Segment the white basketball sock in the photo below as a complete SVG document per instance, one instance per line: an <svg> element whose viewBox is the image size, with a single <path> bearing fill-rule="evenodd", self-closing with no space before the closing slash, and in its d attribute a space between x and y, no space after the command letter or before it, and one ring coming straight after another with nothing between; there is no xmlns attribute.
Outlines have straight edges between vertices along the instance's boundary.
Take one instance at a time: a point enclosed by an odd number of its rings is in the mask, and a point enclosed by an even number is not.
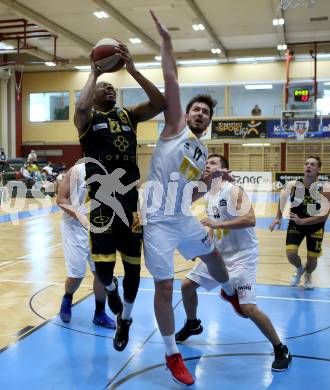
<svg viewBox="0 0 330 390"><path fill-rule="evenodd" d="M166 349L166 355L169 356L178 353L179 351L177 347L174 334L173 334L169 336L162 336Z"/></svg>
<svg viewBox="0 0 330 390"><path fill-rule="evenodd" d="M131 314L133 307L134 304L132 303L128 303L128 302L124 300L123 303L123 311L121 317L122 319L126 320L130 320L131 318Z"/></svg>
<svg viewBox="0 0 330 390"><path fill-rule="evenodd" d="M114 291L116 288L116 286L114 282L112 281L113 282L109 285L104 287L109 291Z"/></svg>

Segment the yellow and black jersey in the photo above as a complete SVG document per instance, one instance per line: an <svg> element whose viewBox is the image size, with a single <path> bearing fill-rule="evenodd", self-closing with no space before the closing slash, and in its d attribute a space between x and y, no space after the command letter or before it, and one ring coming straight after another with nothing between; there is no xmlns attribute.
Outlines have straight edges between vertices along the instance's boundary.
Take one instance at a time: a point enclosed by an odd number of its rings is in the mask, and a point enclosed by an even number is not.
<svg viewBox="0 0 330 390"><path fill-rule="evenodd" d="M316 185L317 193L312 197L309 189L304 185L303 181L298 180L295 186L292 187L290 197L291 206L290 209L291 212L297 214L301 218L307 218L314 215L311 215L308 209L308 205L315 205L316 212L321 209L320 200L320 194L322 194L323 188L323 182L317 182ZM326 221L311 225L306 225L305 228L314 231L319 229L323 227ZM290 221L290 224L294 224L294 222Z"/></svg>
<svg viewBox="0 0 330 390"><path fill-rule="evenodd" d="M139 179L140 175L136 160L137 135L136 134L136 124L128 110L124 108L115 107L108 112L104 112L93 110L91 112L91 118L85 130L80 137L80 142L82 146L85 157L91 157L98 160L107 170L109 173L117 168L121 168L125 169L127 173L123 176L122 183L127 184ZM86 179L95 173L104 174L96 164L86 164Z"/></svg>

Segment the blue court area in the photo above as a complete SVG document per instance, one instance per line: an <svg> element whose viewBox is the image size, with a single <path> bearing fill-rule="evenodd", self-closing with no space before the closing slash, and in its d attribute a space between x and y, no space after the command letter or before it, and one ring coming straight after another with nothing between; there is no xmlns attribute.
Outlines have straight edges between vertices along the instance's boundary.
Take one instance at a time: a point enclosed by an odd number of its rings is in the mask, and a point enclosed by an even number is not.
<svg viewBox="0 0 330 390"><path fill-rule="evenodd" d="M294 358L290 367L286 372L272 372L270 368L273 360L272 347L250 320L239 318L227 303L220 300L216 290L207 293L203 290L199 291L199 315L204 327L204 333L192 337L179 347L189 368L196 378L194 389L236 389L330 389L330 289L317 289L311 291L283 286L257 285L258 305L271 319L280 336L288 346ZM171 375L164 365L164 347L153 312L153 280L143 278L134 310L130 341L124 352L116 352L112 346L113 330L107 330L93 325L94 297L90 296L74 306L72 322L67 326L58 318L51 319L14 345L4 349L0 355L0 389L50 390L153 389L174 389L182 387L172 381ZM176 281L173 301L177 329L183 325L185 317L180 292L180 281ZM35 307L33 298L30 306L42 318L42 307Z"/></svg>

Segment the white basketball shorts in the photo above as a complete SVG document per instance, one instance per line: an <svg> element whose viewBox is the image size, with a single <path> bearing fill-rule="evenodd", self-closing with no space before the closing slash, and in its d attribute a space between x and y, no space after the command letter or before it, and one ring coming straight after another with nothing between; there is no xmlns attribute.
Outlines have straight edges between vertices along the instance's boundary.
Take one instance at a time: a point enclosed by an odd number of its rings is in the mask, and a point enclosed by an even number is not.
<svg viewBox="0 0 330 390"><path fill-rule="evenodd" d="M224 260L227 267L230 279L233 283L233 287L238 291L239 304L256 304L256 274L258 259L258 246L239 251L231 256L230 255L222 254ZM219 284L216 280L212 278L208 271L206 264L201 261L185 276L207 290L210 290L219 286Z"/></svg>
<svg viewBox="0 0 330 390"><path fill-rule="evenodd" d="M66 268L68 277L77 278L84 278L86 271L86 265L88 262L92 272L95 272L95 266L90 253L88 231L84 229L78 221L63 221L62 219L61 224L62 242Z"/></svg>
<svg viewBox="0 0 330 390"><path fill-rule="evenodd" d="M143 229L144 233L144 253L145 263L147 268L155 280L163 280L172 279L174 275L174 250L177 249L186 260L199 256L208 254L214 250L214 244L208 233L198 219L192 216L173 215L175 216L167 216L162 220L149 220Z"/></svg>

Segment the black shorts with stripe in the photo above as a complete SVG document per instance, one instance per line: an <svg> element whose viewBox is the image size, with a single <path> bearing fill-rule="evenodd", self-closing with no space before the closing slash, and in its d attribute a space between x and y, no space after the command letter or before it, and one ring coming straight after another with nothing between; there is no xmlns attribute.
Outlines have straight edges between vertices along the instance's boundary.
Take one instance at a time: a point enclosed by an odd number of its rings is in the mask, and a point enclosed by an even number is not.
<svg viewBox="0 0 330 390"><path fill-rule="evenodd" d="M105 204L95 201L93 194L89 191L90 207L89 217L90 227L89 235L91 254L93 261L98 262L114 262L116 259L116 251L120 252L123 260L132 264L141 264L141 258L142 234L142 229L137 211L137 201L138 195L137 190L133 190L133 194L130 190L130 195L124 199L120 197L116 197L122 207L118 209L118 205L112 208Z"/></svg>
<svg viewBox="0 0 330 390"><path fill-rule="evenodd" d="M306 237L307 253L309 256L318 257L322 255L322 244L324 233L324 225L317 225L304 226L298 225L291 221L290 221L288 226L286 238L286 250L297 250L305 237Z"/></svg>

